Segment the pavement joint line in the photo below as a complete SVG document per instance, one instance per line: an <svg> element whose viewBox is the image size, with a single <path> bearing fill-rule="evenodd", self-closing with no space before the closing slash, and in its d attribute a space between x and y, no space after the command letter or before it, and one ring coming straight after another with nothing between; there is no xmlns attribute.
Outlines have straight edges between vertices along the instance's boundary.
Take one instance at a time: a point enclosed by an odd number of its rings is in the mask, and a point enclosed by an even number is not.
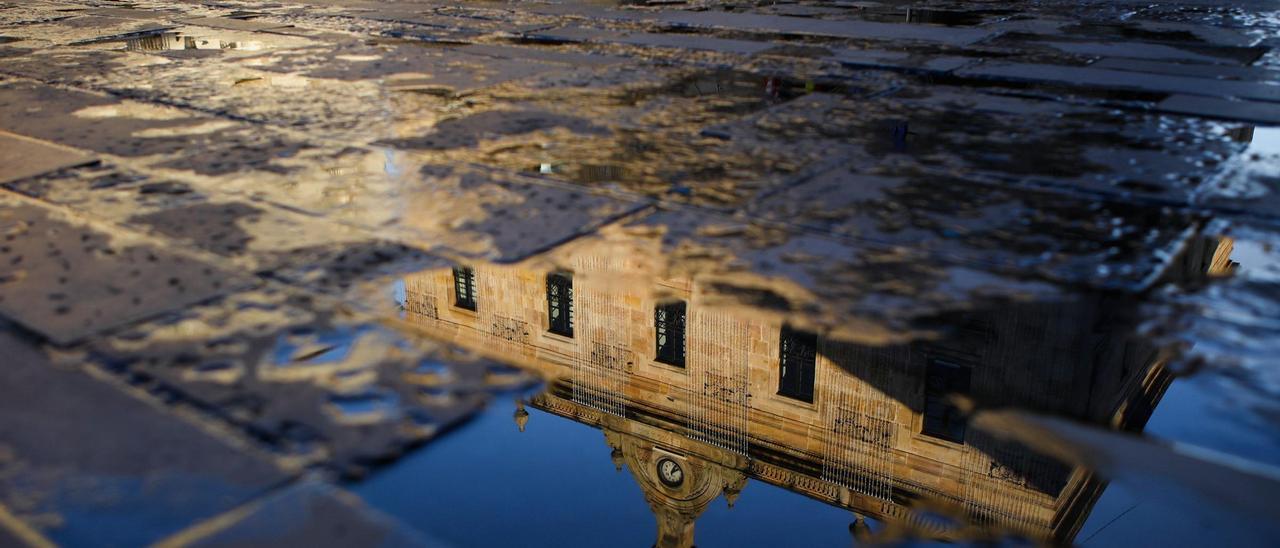
<svg viewBox="0 0 1280 548"><path fill-rule="evenodd" d="M256 512L261 508L263 499L271 493L263 493L231 509L224 512L197 522L154 543L151 548L180 548L223 531Z"/></svg>
<svg viewBox="0 0 1280 548"><path fill-rule="evenodd" d="M305 460L287 459L262 449L231 423L221 418L203 411L188 403L169 403L161 400L143 388L126 382L121 375L105 370L98 366L86 364L77 368L88 376L162 413L179 419L230 448L270 464L292 481L312 463Z"/></svg>
<svg viewBox="0 0 1280 548"><path fill-rule="evenodd" d="M33 528L17 517L0 501L0 526L17 537L22 542L32 548L52 548L57 545L51 541L37 530Z"/></svg>
<svg viewBox="0 0 1280 548"><path fill-rule="evenodd" d="M0 186L0 197L15 200L63 216L65 221L82 224L110 235L114 232L122 232L133 241L138 241L157 246L200 263L219 263L226 260L225 257L190 246L176 246L174 240L141 231L100 218L79 209L38 199Z"/></svg>

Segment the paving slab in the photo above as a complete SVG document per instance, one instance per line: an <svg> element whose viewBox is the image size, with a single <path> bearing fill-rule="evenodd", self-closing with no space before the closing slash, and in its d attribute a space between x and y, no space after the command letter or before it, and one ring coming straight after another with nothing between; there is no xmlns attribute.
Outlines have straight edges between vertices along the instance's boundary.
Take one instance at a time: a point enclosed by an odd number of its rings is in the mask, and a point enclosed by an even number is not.
<svg viewBox="0 0 1280 548"><path fill-rule="evenodd" d="M105 51L88 48L41 48L32 41L24 41L7 48L0 48L0 58L4 58L4 71L10 75L24 77L48 83L75 85L82 85L93 79L128 66L130 62L128 53L121 51ZM31 48L21 47L29 44Z"/></svg>
<svg viewBox="0 0 1280 548"><path fill-rule="evenodd" d="M27 138L0 131L0 184L8 183L43 173L86 164L96 161L94 157L77 150L34 139Z"/></svg>
<svg viewBox="0 0 1280 548"><path fill-rule="evenodd" d="M197 18L188 18L180 20L183 24L242 31L267 31L290 26L291 25L252 19L247 19L223 17L199 17Z"/></svg>
<svg viewBox="0 0 1280 548"><path fill-rule="evenodd" d="M165 399L169 404L195 408L245 435L267 453L296 466L321 466L349 477L361 477L372 468L438 436L479 409L490 393L530 385L534 379L474 355L424 339L411 337L380 324L374 316L345 311L341 303L292 290L267 287L186 309L83 344L88 361ZM389 318L397 313L391 291L385 291L383 302L365 302Z"/></svg>
<svg viewBox="0 0 1280 548"><path fill-rule="evenodd" d="M1122 90L1157 93L1171 93L1217 97L1233 97L1274 102L1280 101L1280 87L1260 83L1223 80L1219 81L1182 76L1134 73L1126 71L1086 67L1021 63L988 62L982 65L957 71L957 75L962 77L1051 84L1109 90Z"/></svg>
<svg viewBox="0 0 1280 548"><path fill-rule="evenodd" d="M1192 215L1119 201L1107 202L1055 193L982 184L933 174L901 172L889 177L868 175L844 166L821 173L806 181L773 194L751 205L746 212L751 217L818 230L867 244L912 249L943 261L1011 275L1030 274L1051 281L1133 291L1145 289L1158 278L1199 220ZM1141 249L1161 251L1142 254Z"/></svg>
<svg viewBox="0 0 1280 548"><path fill-rule="evenodd" d="M899 40L933 42L955 45L969 45L994 35L990 30L974 28L951 28L939 26L885 23L862 21L833 21L763 15L724 13L684 12L675 11L658 13L653 19L675 25L762 31L788 34L827 36L843 38L881 40Z"/></svg>
<svg viewBox="0 0 1280 548"><path fill-rule="evenodd" d="M120 17L132 19L153 20L170 20L181 15L181 12L175 11L155 10L132 8L126 8L106 7L104 8L96 8L85 11L84 14L111 17Z"/></svg>
<svg viewBox="0 0 1280 548"><path fill-rule="evenodd" d="M255 201L226 196L213 189L177 180L150 177L141 172L108 164L84 169L70 170L5 185L9 189L46 202L87 212L95 219L118 224L140 232L159 236L177 246L200 249L229 259L234 267L265 274L303 267L327 272L322 278L338 283L348 283L358 272L354 263L342 270L334 260L353 250L368 249L371 257L385 254L389 257L411 256L412 250L395 251L395 247L377 236L375 232Z"/></svg>
<svg viewBox="0 0 1280 548"><path fill-rule="evenodd" d="M613 20L655 23L677 27L714 28L772 33L873 40L909 40L957 45L971 44L992 36L993 32L985 29L967 28L949 28L940 26L885 23L862 21L839 21L745 13L715 13L688 11L667 11L651 12L593 9L576 6L572 9L564 6L540 6L528 8L531 12L553 14L580 14L585 17Z"/></svg>
<svg viewBox="0 0 1280 548"><path fill-rule="evenodd" d="M153 315L208 299L247 283L246 279L209 264L172 252L153 242L142 241L126 233L107 230L63 213L10 198L0 197L0 219L3 223L4 244L0 249L0 280L0 313L58 343L67 343Z"/></svg>
<svg viewBox="0 0 1280 548"><path fill-rule="evenodd" d="M1280 77L1280 72L1260 67L1248 66L1244 67L1151 61L1137 59L1113 58L1107 57L1088 65L1093 68L1179 76L1216 79L1255 81L1262 82L1273 81Z"/></svg>
<svg viewBox="0 0 1280 548"><path fill-rule="evenodd" d="M345 80L392 79L387 83L399 89L441 89L456 95L466 95L480 89L551 71L564 70L565 64L527 59L504 59L483 55L461 54L453 50L421 43L405 42L380 45L350 44L313 52L301 52L297 55L265 58L254 66L264 71L298 73L309 77Z"/></svg>
<svg viewBox="0 0 1280 548"><path fill-rule="evenodd" d="M871 50L846 50L837 51L831 58L847 66L915 71L927 73L947 73L969 65L978 63L980 59L955 56L912 55L902 52Z"/></svg>
<svg viewBox="0 0 1280 548"><path fill-rule="evenodd" d="M262 270L263 274L293 285L336 296L345 297L357 293L369 282L380 282L388 277L401 275L434 267L454 265L453 260L390 240L378 238L354 241L336 241L304 245L276 252L263 261L276 266ZM438 241L433 246L441 246Z"/></svg>
<svg viewBox="0 0 1280 548"><path fill-rule="evenodd" d="M225 546L290 546L333 547L356 546L409 547L444 546L369 507L357 496L339 487L312 479L290 486L227 514L197 526L164 542L160 546L216 547Z"/></svg>
<svg viewBox="0 0 1280 548"><path fill-rule="evenodd" d="M276 158L295 154L307 145L289 136L172 107L134 101L122 101L109 96L30 82L7 82L0 85L0 128L13 129L24 135L95 152L128 157L152 157L168 168L188 170L205 175L218 175L255 169L282 172L288 169L271 164Z"/></svg>
<svg viewBox="0 0 1280 548"><path fill-rule="evenodd" d="M1155 104L1154 108L1159 111L1221 119L1237 120L1270 125L1280 124L1280 104L1268 102L1226 99L1178 94L1174 94Z"/></svg>
<svg viewBox="0 0 1280 548"><path fill-rule="evenodd" d="M418 206L415 215L403 220L407 238L440 253L456 254L504 262L519 260L594 230L646 206L644 201L587 192L564 185L544 184L530 178L498 170L460 166L426 165L419 172L424 186L407 197Z"/></svg>
<svg viewBox="0 0 1280 548"><path fill-rule="evenodd" d="M8 327L0 331L0 353L7 357L0 371L0 449L0 500L18 519L53 542L66 545L145 545L159 540L195 522L233 509L289 478L270 461L255 457L197 425L72 367L52 362L44 351Z"/></svg>
<svg viewBox="0 0 1280 548"><path fill-rule="evenodd" d="M1249 34L1244 28L1201 24L1194 22L1159 20L1148 18L1131 18L1124 21L1074 20L1059 28L1063 33L1096 38L1125 38L1130 40L1172 44L1247 47L1257 44L1258 38Z"/></svg>
<svg viewBox="0 0 1280 548"><path fill-rule="evenodd" d="M636 46L702 50L744 55L753 55L772 48L776 45L769 42L719 38L710 36L637 32L630 32L582 27L566 27L554 29L525 32L524 36L533 40L559 42L590 42L623 44Z"/></svg>
<svg viewBox="0 0 1280 548"><path fill-rule="evenodd" d="M1065 53L1084 56L1109 57L1194 63L1237 65L1247 64L1257 56L1258 51L1250 48L1207 48L1196 46L1177 46L1128 42L1068 42L1046 41L1033 44L1042 45Z"/></svg>
<svg viewBox="0 0 1280 548"><path fill-rule="evenodd" d="M838 339L880 345L921 336L920 322L940 315L999 306L1014 302L1049 302L1070 298L1064 287L1026 276L1009 276L992 271L987 265L951 262L902 246L890 246L844 239L821 233L690 210L661 211L628 225L628 230L660 234L660 248L653 250L673 266L668 275L700 279L699 297L706 306L744 307L754 315L773 318Z"/></svg>
<svg viewBox="0 0 1280 548"><path fill-rule="evenodd" d="M751 127L756 114L776 112L779 120L792 124L805 113L802 102L836 88L798 79L778 78L746 72L697 68L620 72L618 80L590 78L557 86L559 93L547 95L535 91L537 99L513 108L487 108L439 123L429 134L384 143L420 155L437 163L460 162L480 164L600 190L622 190L656 199L687 202L712 207L733 207L793 176L817 158L842 145L829 138L820 144L790 140L728 140L708 133L705 129L738 122ZM882 79L869 78L837 88L851 94L864 93L859 85L888 86ZM714 167L704 163L706 157L718 158Z"/></svg>
<svg viewBox="0 0 1280 548"><path fill-rule="evenodd" d="M703 133L765 149L790 149L794 158L828 158L839 156L870 174L890 175L931 170L942 179L956 177L1006 181L1009 185L1051 187L1068 192L1144 198L1172 203L1187 203L1204 181L1203 161L1217 161L1239 150L1241 145L1203 121L1166 119L1147 113L1132 113L1009 95L988 95L942 85L901 87L897 93L862 99L818 92L728 123L707 127ZM1166 139L1170 134L1183 134L1188 141Z"/></svg>
<svg viewBox="0 0 1280 548"><path fill-rule="evenodd" d="M162 22L119 17L111 17L91 15L79 15L59 20L15 26L6 30L6 34L48 43L72 45L89 45L123 36L164 29L173 26Z"/></svg>
<svg viewBox="0 0 1280 548"><path fill-rule="evenodd" d="M451 48L470 55L477 55L493 57L501 59L525 59L542 62L558 63L572 66L595 67L614 65L628 60L624 58L610 55L587 54L526 47L510 46L494 44L470 44Z"/></svg>
<svg viewBox="0 0 1280 548"><path fill-rule="evenodd" d="M91 79L94 86L135 100L183 106L231 118L288 129L305 128L307 138L326 139L353 145L366 143L388 135L410 120L421 119L433 114L432 109L445 100L435 96L413 93L393 93L379 81L345 81L304 77L296 74L254 69L255 56L244 59L228 59L215 70L210 70L203 60L134 66L100 73ZM311 48L300 48L283 55L310 55ZM222 119L224 129L237 130L236 126ZM181 141L182 131L177 131L169 139ZM243 151L244 155L262 155L254 151ZM175 50L184 53L210 50ZM148 56L172 52L147 52ZM230 54L218 53L225 58Z"/></svg>

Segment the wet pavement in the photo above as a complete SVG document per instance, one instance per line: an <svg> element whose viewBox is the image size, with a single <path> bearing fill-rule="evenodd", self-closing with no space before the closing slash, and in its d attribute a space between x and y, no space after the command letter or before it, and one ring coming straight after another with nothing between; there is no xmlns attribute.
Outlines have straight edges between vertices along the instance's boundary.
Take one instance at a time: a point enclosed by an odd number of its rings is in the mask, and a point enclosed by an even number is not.
<svg viewBox="0 0 1280 548"><path fill-rule="evenodd" d="M0 545L812 546L870 544L1274 545L1280 537L1280 250L1280 8L1269 2L687 1L471 2L316 0L305 2L0 1Z"/></svg>

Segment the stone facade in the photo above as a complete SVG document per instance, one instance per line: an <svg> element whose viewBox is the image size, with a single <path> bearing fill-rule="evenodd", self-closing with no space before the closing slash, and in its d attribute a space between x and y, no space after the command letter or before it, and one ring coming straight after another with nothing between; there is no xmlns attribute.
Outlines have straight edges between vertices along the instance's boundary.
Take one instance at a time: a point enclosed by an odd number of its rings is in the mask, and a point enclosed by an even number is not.
<svg viewBox="0 0 1280 548"><path fill-rule="evenodd" d="M926 507L989 528L1060 541L1073 537L1101 485L1088 473L968 428L956 442L923 433L928 363L941 360L968 370L970 390L959 406L1017 407L1121 427L1141 426L1168 382L1158 353L1128 335L1129 321L1103 314L1105 296L1060 305L1012 306L997 312L972 314L952 324L964 326L930 341L876 348L818 337L812 402L779 394L781 321L699 303L698 284L684 279L658 279L639 284L626 255L576 255L570 269L475 264L476 311L454 307L454 271L442 268L404 279L404 320L427 333L535 370L550 382L550 391L534 400L534 406L620 435L640 436L647 448L711 462L924 535L946 538L962 533L920 518L916 510ZM662 363L657 356L654 307L676 299L687 302L684 367ZM572 270L573 337L550 333L546 278L550 272ZM660 521L659 530L672 539L685 539L683 526Z"/></svg>

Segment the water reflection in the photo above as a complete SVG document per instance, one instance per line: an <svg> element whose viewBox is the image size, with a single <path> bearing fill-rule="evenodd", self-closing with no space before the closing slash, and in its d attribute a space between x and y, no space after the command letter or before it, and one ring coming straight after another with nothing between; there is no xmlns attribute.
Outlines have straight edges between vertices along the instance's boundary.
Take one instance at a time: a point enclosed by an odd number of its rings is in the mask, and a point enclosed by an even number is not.
<svg viewBox="0 0 1280 548"><path fill-rule="evenodd" d="M446 339L540 374L547 382L546 390L528 399L527 406L603 430L615 466L628 469L656 517L658 546L692 546L695 522L713 500L723 496L731 506L750 480L771 484L851 512L851 533L861 538L979 539L1011 535L1043 542L1071 543L1105 486L1098 475L966 423L974 409L1015 408L1060 416L1115 429L1141 431L1171 380L1163 351L1133 333L1137 322L1127 297L1092 293L1067 302L1025 304L940 318L936 338L892 346L862 346L793 328L784 320L741 309L713 307L700 301L700 283L689 279L647 277L642 256L578 253L551 262L445 268L405 277L399 297L403 320L432 337ZM522 432L531 416L522 405L513 417ZM1202 261L1187 261L1192 271L1203 272ZM1214 244L1199 249L1213 258Z"/></svg>

